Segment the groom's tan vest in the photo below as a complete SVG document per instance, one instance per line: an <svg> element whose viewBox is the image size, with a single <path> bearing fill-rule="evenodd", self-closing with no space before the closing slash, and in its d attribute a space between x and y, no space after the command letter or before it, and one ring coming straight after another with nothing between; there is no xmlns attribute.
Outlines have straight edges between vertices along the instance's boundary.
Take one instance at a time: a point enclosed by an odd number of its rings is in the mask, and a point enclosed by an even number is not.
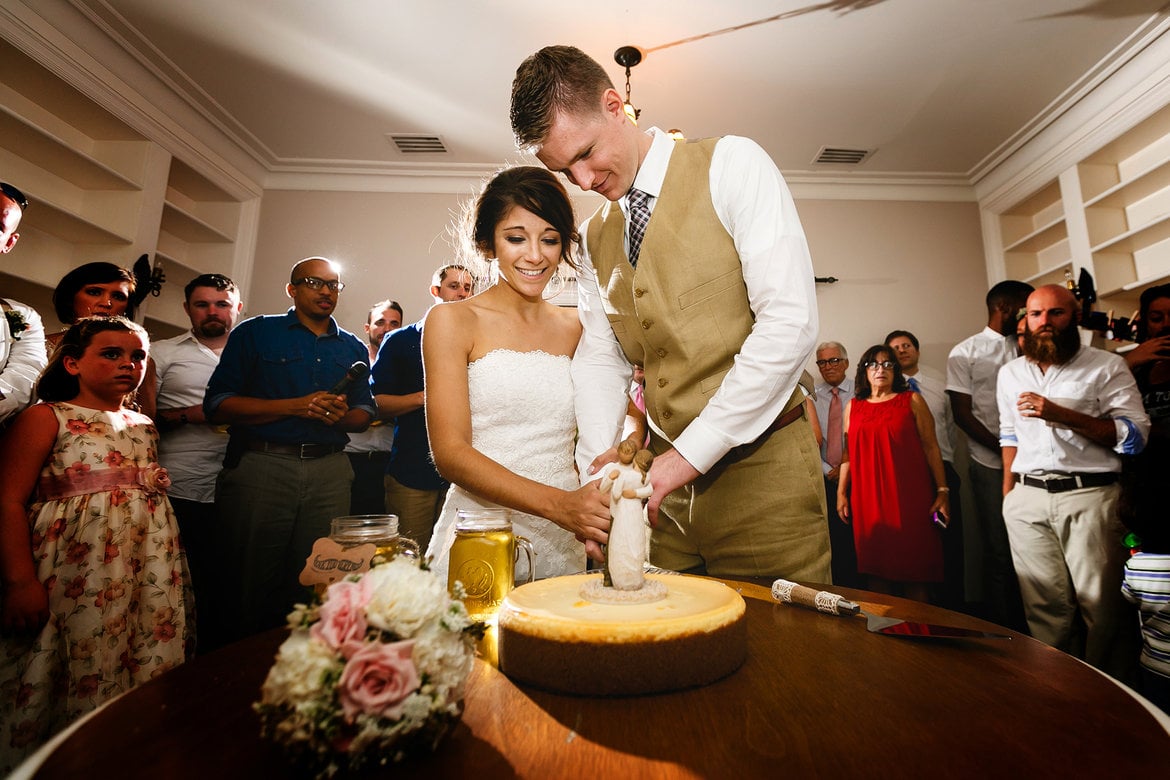
<svg viewBox="0 0 1170 780"><path fill-rule="evenodd" d="M637 269L630 266L624 247L625 218L616 202L605 203L590 221L586 237L590 258L596 272L603 306L615 334L629 361L644 364L646 377L646 412L672 441L696 418L719 387L754 323L738 255L733 240L719 220L711 200L709 180L710 161L718 138L698 141L676 142L658 200L643 238ZM801 403L797 390L785 406L783 412Z"/></svg>

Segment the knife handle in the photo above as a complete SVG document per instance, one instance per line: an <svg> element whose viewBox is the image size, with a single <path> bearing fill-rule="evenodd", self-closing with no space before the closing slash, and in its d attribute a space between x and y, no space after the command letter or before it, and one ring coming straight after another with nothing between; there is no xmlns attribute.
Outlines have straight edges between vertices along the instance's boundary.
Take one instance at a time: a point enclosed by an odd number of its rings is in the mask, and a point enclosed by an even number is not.
<svg viewBox="0 0 1170 780"><path fill-rule="evenodd" d="M773 584L771 591L774 598L784 603L792 603L826 613L836 615L844 613L849 614L855 612L855 605L837 594L826 591L820 591L783 579L776 579Z"/></svg>

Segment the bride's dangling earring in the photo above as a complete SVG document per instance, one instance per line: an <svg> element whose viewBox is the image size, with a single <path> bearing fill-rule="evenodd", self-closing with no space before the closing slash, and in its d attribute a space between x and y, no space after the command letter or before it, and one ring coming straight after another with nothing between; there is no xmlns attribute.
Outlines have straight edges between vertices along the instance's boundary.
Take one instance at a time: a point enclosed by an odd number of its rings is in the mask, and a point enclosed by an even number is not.
<svg viewBox="0 0 1170 780"><path fill-rule="evenodd" d="M542 299L546 301L552 300L558 296L564 291L566 284L566 280L561 271L560 266L558 266L550 278L548 283L542 293Z"/></svg>

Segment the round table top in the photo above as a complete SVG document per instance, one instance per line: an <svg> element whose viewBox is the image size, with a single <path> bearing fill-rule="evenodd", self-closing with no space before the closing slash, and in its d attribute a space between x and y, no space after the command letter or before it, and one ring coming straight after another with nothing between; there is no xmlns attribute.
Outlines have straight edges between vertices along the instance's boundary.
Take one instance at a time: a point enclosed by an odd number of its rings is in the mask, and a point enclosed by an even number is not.
<svg viewBox="0 0 1170 780"><path fill-rule="evenodd" d="M434 754L411 757L393 769L396 775L557 777L609 771L616 777L749 777L793 773L799 777L866 777L930 775L1101 776L1163 772L1170 739L1166 727L1123 687L1074 658L1017 633L1009 639L913 639L868 633L864 618L836 617L774 602L765 581L724 581L741 591L747 604L748 659L736 673L705 687L668 694L621 698L573 697L519 687L491 665L477 659L468 688L463 718ZM259 723L251 707L285 632L276 629L199 658L114 700L62 740L36 772L37 779L116 776L121 778L298 777L278 749L259 737ZM860 591L834 588L874 613L1011 634L981 620L916 602Z"/></svg>

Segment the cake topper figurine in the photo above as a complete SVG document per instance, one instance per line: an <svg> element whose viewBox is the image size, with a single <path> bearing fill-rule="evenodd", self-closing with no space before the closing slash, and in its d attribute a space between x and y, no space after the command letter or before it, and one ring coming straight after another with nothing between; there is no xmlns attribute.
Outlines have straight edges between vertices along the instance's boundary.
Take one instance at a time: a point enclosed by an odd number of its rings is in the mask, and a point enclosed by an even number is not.
<svg viewBox="0 0 1170 780"><path fill-rule="evenodd" d="M623 590L638 590L644 582L643 568L646 554L646 526L643 510L643 499L652 495L652 489L646 477L648 466L642 471L633 464L638 451L636 442L624 439L617 448L618 462L603 468L599 489L610 493L612 520L606 552L603 582L605 586ZM650 461L652 457L648 451L644 451Z"/></svg>
<svg viewBox="0 0 1170 780"><path fill-rule="evenodd" d="M645 579L644 568L647 552L647 525L643 506L644 500L653 493L647 476L654 457L649 450L638 450L635 442L627 440L618 445L618 461L602 467L598 489L610 493L612 519L608 543L605 547L606 560L602 580L592 579L582 586L580 593L587 600L604 603L644 603L665 598L668 589L659 581Z"/></svg>

